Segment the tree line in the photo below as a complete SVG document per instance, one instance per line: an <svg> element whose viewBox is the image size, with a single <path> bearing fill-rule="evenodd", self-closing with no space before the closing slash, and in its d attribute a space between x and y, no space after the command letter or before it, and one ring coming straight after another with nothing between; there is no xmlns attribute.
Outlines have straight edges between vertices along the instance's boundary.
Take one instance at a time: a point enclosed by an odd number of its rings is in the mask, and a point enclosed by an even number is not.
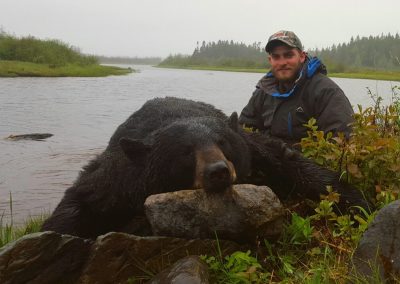
<svg viewBox="0 0 400 284"><path fill-rule="evenodd" d="M385 35L351 38L350 42L333 45L327 48L306 50L311 55L319 56L327 66L330 72L342 72L358 70L391 70L396 71L400 70L400 37L397 32L395 36L390 34ZM211 66L234 67L257 68L268 68L267 57L263 46L260 41L249 45L239 42L220 40L216 42L207 42L203 41L200 46L198 42L196 47L191 55L170 55L159 64L162 66Z"/></svg>
<svg viewBox="0 0 400 284"><path fill-rule="evenodd" d="M69 45L59 40L41 40L31 36L18 38L7 33L0 29L0 60L20 61L38 63L56 67L68 64L88 65L102 63L158 64L162 66L175 66L179 67L196 66L212 66L267 69L269 67L263 43L257 42L250 44L225 40L198 43L191 55L171 55L162 61L160 57L149 57L145 58L133 57L112 57L88 55L82 54L78 48ZM400 71L400 37L397 32L395 35L387 34L376 36L363 37L357 36L346 43L340 43L327 48L306 50L311 55L318 56L327 66L329 72L347 72L363 70L377 70Z"/></svg>
<svg viewBox="0 0 400 284"><path fill-rule="evenodd" d="M158 64L162 61L162 57L122 57L114 56L116 57L102 56L97 56L98 59L100 63L113 64L136 64L151 65Z"/></svg>
<svg viewBox="0 0 400 284"><path fill-rule="evenodd" d="M170 65L177 66L190 66L194 65L211 66L236 67L257 68L266 68L267 64L265 51L263 51L263 46L261 46L261 42L256 42L247 46L245 43L239 42L219 40L218 42L208 42L207 44L204 40L200 46L197 42L197 46L191 55L170 55L159 64L162 66L166 66Z"/></svg>
<svg viewBox="0 0 400 284"><path fill-rule="evenodd" d="M83 66L95 64L98 64L98 60L95 56L82 54L78 48L69 45L59 40L49 39L51 40L41 40L31 36L23 37L19 38L6 33L0 30L0 60L19 61L36 63L41 64L47 64L51 67L60 67L69 64L75 64Z"/></svg>
<svg viewBox="0 0 400 284"><path fill-rule="evenodd" d="M349 71L353 68L360 69L383 70L391 70L396 71L400 70L400 37L398 33L391 35L390 33L386 35L382 34L378 36L360 37L361 36L352 37L349 43L343 43L326 48L311 50L310 53L320 57L329 68L332 71L338 72Z"/></svg>

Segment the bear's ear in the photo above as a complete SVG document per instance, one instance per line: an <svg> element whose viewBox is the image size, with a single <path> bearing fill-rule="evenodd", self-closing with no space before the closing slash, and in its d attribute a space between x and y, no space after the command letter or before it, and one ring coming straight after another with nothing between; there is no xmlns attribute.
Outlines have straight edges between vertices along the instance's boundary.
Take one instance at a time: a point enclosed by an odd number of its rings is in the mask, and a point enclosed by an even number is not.
<svg viewBox="0 0 400 284"><path fill-rule="evenodd" d="M228 122L229 126L234 132L238 132L238 116L237 112L233 112L229 118Z"/></svg>
<svg viewBox="0 0 400 284"><path fill-rule="evenodd" d="M144 144L142 140L126 138L127 137L122 137L119 141L119 145L120 145L123 151L128 158L133 161L143 161L147 154L151 149L151 145L148 145Z"/></svg>

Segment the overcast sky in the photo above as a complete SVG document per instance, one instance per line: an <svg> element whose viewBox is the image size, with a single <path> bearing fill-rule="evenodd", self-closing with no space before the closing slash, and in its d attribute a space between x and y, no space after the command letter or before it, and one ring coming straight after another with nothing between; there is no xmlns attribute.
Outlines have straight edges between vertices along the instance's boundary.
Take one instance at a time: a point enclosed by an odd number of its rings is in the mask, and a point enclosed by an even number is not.
<svg viewBox="0 0 400 284"><path fill-rule="evenodd" d="M261 0L115 0L0 0L0 26L7 32L20 36L32 35L42 39L58 39L80 48L83 53L112 56L158 56L165 57L171 54L191 54L196 46L196 42L224 40L242 41L246 43L261 42L265 44L269 35L281 29L292 30L300 37L305 48L320 48L343 42L348 42L353 35L366 36L400 32L400 0L340 0L334 1L312 0L279 0L275 1Z"/></svg>

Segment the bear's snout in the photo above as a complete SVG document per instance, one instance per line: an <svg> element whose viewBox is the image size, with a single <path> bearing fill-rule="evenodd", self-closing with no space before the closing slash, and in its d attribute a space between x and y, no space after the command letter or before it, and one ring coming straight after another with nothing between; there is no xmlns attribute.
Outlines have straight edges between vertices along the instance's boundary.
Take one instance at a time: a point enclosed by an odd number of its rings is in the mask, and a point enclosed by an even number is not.
<svg viewBox="0 0 400 284"><path fill-rule="evenodd" d="M203 188L207 191L212 192L219 192L223 191L229 187L236 179L236 172L234 166L225 156L219 147L215 145L210 145L196 151L196 171L194 187L197 188Z"/></svg>
<svg viewBox="0 0 400 284"><path fill-rule="evenodd" d="M230 172L227 163L224 161L219 161L209 165L205 168L204 175L204 186L206 190L211 191L221 191L225 189L230 186L232 182Z"/></svg>

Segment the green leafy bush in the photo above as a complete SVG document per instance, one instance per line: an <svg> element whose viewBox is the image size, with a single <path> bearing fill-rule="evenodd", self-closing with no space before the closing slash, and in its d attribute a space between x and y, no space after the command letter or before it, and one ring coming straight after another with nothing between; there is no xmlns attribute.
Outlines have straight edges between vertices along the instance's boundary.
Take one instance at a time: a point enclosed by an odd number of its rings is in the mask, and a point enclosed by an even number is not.
<svg viewBox="0 0 400 284"><path fill-rule="evenodd" d="M237 251L232 254L227 256L223 259L221 256L217 257L212 256L208 257L203 255L202 258L208 265L211 273L212 283L230 283L235 284L260 283L265 283L270 274L262 272L262 268L260 264L255 257L251 256L249 251L245 252Z"/></svg>
<svg viewBox="0 0 400 284"><path fill-rule="evenodd" d="M363 109L359 104L358 111L354 116L353 131L348 140L341 134L334 138L330 132L325 137L323 132L318 130L316 119L311 119L306 126L309 130L307 137L302 139L301 145L304 156L312 159L321 165L341 173L341 177L364 192L366 196L380 207L398 198L400 187L400 101L398 97L398 87L394 87L393 92L393 103L387 106L381 106L382 98L370 93L376 105Z"/></svg>
<svg viewBox="0 0 400 284"><path fill-rule="evenodd" d="M303 218L294 212L291 217L292 217L291 222L286 228L286 234L284 234L288 237L288 241L293 244L306 244L310 242L311 240L312 233L313 227L311 226L310 219L308 218Z"/></svg>
<svg viewBox="0 0 400 284"><path fill-rule="evenodd" d="M0 60L20 61L43 64L47 64L51 67L57 67L64 66L68 64L75 64L83 66L97 64L99 60L94 56L81 54L78 49L59 40L41 40L31 36L18 38L4 33L0 34Z"/></svg>

